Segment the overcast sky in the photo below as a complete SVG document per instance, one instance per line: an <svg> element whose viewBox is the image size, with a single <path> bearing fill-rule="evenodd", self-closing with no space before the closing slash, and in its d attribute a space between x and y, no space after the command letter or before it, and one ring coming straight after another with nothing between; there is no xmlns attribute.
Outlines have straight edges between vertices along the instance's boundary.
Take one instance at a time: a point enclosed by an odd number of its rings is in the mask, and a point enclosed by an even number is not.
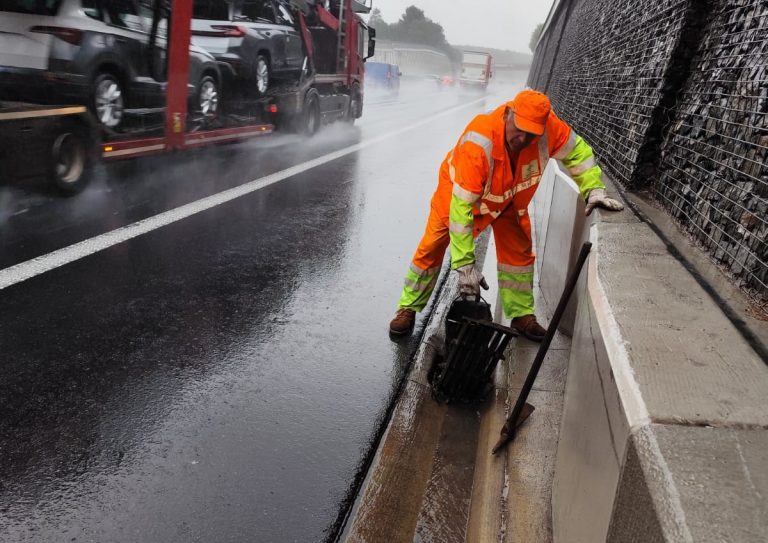
<svg viewBox="0 0 768 543"><path fill-rule="evenodd" d="M391 23L399 19L407 6L415 5L424 11L427 17L442 25L446 33L447 40L452 44L483 46L529 53L528 45L531 33L537 24L544 22L553 0L373 0L373 8L379 8L385 21Z"/></svg>

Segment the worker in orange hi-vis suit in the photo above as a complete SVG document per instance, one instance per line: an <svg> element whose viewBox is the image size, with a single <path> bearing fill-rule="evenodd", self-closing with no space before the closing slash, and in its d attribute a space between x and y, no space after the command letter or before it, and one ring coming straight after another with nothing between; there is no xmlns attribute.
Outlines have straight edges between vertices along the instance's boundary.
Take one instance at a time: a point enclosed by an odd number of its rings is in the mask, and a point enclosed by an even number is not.
<svg viewBox="0 0 768 543"><path fill-rule="evenodd" d="M600 167L596 163L591 147L552 111L549 99L540 92L525 89L512 100L488 114L479 115L471 121L456 145L443 161L425 232L408 269L397 312L390 324L390 332L395 335L409 334L413 329L416 313L426 306L437 279L446 248L451 247L451 269L458 271L460 293L478 296L484 279L475 266L474 238L488 226L492 226L497 252L499 289L505 315L519 332L534 341L542 341L546 331L535 318L533 290L534 258L528 206L536 190L546 163L551 157L562 162L578 186L587 203L587 215L596 207L614 211L623 210L623 204L606 196Z"/></svg>

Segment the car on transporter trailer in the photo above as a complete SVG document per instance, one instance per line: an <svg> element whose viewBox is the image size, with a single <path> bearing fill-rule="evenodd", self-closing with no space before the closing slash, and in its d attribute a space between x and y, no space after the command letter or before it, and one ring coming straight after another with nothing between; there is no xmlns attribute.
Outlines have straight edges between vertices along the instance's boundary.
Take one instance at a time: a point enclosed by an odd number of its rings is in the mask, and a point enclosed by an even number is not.
<svg viewBox="0 0 768 543"><path fill-rule="evenodd" d="M305 54L302 39L289 5L277 0L248 0L244 1L210 0L195 0L193 4L192 29L192 43L202 47L228 68L225 72L231 91L244 98L264 96L276 82L297 83L304 68Z"/></svg>
<svg viewBox="0 0 768 543"><path fill-rule="evenodd" d="M165 104L165 72L166 44L164 22L153 29L152 9L149 5L131 0L1 0L0 5L0 99L45 104L86 104L104 128L114 131L122 129L127 116L160 113ZM218 63L209 53L192 44L189 50L190 63L188 89L191 110L204 115L215 115L219 105L221 76Z"/></svg>
<svg viewBox="0 0 768 543"><path fill-rule="evenodd" d="M147 55L163 53L158 60L149 60L148 64L162 67L167 73L167 82L160 85L164 100L162 126L129 127L122 131L106 130L87 109L86 105L46 107L27 103L11 104L0 102L0 172L14 168L14 178L47 173L58 190L72 195L86 187L95 160L115 161L243 140L270 134L275 128L275 121L292 122L308 134L313 134L320 124L342 120L350 123L362 115L364 62L375 54L375 30L367 26L359 14L371 12L370 0L291 0L292 11L301 36L304 55L301 78L293 87L249 101L250 111L222 111L212 118L198 115L189 105L189 75L198 73L193 62L194 47L190 47L193 0L142 0L151 16ZM59 41L75 40L70 52L76 51L85 38L84 30L71 26L43 24L30 18L22 26L22 31L0 32L0 57L15 66L25 59L25 47L18 36L29 41L47 39L44 47L37 44L38 65L28 68L41 82L59 74L46 67L54 31ZM124 2L132 0L0 0L0 8L13 14L54 17L67 11L65 7L89 2ZM165 39L166 33L170 46L165 59L165 46L151 46ZM99 40L118 41L117 37L108 38L105 31ZM75 23L75 19L56 22ZM41 168L27 168L30 163ZM81 12L78 17L91 17Z"/></svg>

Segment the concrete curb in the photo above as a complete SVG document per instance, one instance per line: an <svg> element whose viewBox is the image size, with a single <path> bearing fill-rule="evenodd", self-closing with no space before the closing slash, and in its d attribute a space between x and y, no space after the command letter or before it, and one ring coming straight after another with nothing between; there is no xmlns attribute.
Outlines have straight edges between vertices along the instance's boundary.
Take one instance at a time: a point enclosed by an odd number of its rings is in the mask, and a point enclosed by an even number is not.
<svg viewBox="0 0 768 543"><path fill-rule="evenodd" d="M554 541L593 543L599 541L629 542L768 541L768 478L765 474L768 413L763 399L768 396L768 369L714 302L650 229L627 211L620 215L599 214L588 231L594 246L588 269L578 288L573 340L553 490ZM683 459L678 451L688 451Z"/></svg>

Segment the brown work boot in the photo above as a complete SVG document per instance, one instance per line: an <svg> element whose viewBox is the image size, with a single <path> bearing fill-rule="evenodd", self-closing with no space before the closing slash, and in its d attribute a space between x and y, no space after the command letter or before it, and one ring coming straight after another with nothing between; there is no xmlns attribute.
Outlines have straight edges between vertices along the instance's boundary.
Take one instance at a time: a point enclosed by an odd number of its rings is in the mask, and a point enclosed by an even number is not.
<svg viewBox="0 0 768 543"><path fill-rule="evenodd" d="M410 334L414 327L416 311L409 309L399 309L390 323L390 327L389 329L391 334L400 336Z"/></svg>
<svg viewBox="0 0 768 543"><path fill-rule="evenodd" d="M541 342L544 338L546 334L546 329L541 326L537 321L535 315L532 314L513 318L511 322L511 328L516 329L521 334L532 341Z"/></svg>

